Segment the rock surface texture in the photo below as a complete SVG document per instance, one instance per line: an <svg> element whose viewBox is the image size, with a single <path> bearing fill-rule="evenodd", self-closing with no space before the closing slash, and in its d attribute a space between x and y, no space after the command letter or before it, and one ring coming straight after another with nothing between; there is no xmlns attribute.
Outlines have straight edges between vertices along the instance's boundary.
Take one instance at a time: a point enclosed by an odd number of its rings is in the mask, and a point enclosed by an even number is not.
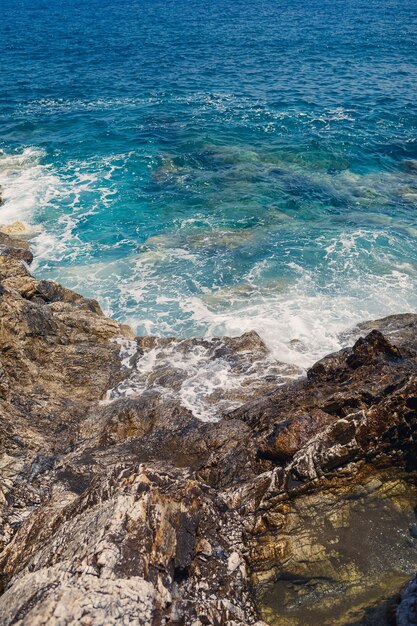
<svg viewBox="0 0 417 626"><path fill-rule="evenodd" d="M289 382L283 364L274 363L256 332L241 337L183 341L134 336L129 328L104 317L97 303L49 281L36 280L27 269L33 257L27 244L2 233L0 237L0 522L0 625L228 625L278 624L292 626L366 624L416 625L417 507L417 315L405 314L362 324L343 339L349 346L315 364L306 375ZM196 362L196 357L229 369L232 385L212 391L207 402L216 409L205 422L186 400L187 363Z"/></svg>

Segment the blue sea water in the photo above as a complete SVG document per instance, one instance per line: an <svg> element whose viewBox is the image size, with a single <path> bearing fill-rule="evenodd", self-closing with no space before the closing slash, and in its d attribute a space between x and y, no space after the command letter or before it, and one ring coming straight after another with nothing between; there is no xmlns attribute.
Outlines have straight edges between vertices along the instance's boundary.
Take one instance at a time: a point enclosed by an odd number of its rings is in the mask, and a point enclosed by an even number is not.
<svg viewBox="0 0 417 626"><path fill-rule="evenodd" d="M413 0L155 0L0 0L0 179L6 200L0 210L0 222L22 220L31 226L37 275L58 281L100 301L107 313L134 326L138 333L187 336L240 333L253 328L263 336L278 358L304 367L340 345L339 333L363 319L417 309L417 3Z"/></svg>

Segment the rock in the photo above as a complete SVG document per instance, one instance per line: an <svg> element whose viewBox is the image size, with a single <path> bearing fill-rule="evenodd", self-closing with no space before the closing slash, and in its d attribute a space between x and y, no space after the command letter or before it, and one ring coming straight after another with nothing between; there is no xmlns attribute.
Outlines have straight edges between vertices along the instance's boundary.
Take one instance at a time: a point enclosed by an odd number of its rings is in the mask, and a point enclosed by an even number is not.
<svg viewBox="0 0 417 626"><path fill-rule="evenodd" d="M342 341L349 344L366 335L373 330L378 330L393 344L399 348L406 347L410 349L417 350L417 314L409 313L404 314L392 315L381 319L363 322L341 336Z"/></svg>
<svg viewBox="0 0 417 626"><path fill-rule="evenodd" d="M231 573L235 571L241 564L241 558L238 552L232 552L229 557L228 560L227 569L228 567L228 572Z"/></svg>
<svg viewBox="0 0 417 626"><path fill-rule="evenodd" d="M287 618L293 624L304 624L307 615L323 624L347 624L352 617L342 611L341 598L357 615L378 611L372 604L372 590L378 588L381 601L387 602L417 565L415 549L408 545L409 527L414 517L417 408L415 333L415 316L406 315L398 319L382 320L371 325L389 329L386 337L374 329L352 346L324 359L309 370L307 378L281 388L234 411L229 416L247 423L259 444L257 456L276 466L241 486L228 489L229 502L240 510L254 539L252 561L255 587L259 589L264 618L272 624L283 624ZM390 485L386 495L372 496L374 504L380 511L371 522L378 537L385 510L390 511L381 543L374 553L385 554L385 567L370 565L373 574L366 567L374 562L369 539L360 547L367 530L354 520L357 499L366 501L373 489L380 493L383 485ZM358 533L349 540L341 539L347 518ZM391 569L392 549L403 564ZM397 543L399 536L405 550L401 558ZM358 583L365 591L360 597L355 590ZM324 542L316 535L322 523L323 533ZM386 624L377 612L374 623ZM394 522L397 510L403 513ZM293 605L302 607L298 614Z"/></svg>
<svg viewBox="0 0 417 626"><path fill-rule="evenodd" d="M25 299L30 301L48 304L55 302L63 302L70 303L78 308L88 310L99 315L103 315L100 307L96 300L86 298L68 289L63 288L62 286L54 282L44 280L40 282L28 275L22 276L14 275L3 282L3 286L17 290ZM128 335L133 337L133 332Z"/></svg>
<svg viewBox="0 0 417 626"><path fill-rule="evenodd" d="M10 224L0 225L0 232L8 235L12 237L18 237L27 234L29 229L22 221L16 221ZM0 198L0 205L1 203L1 196ZM1 195L1 190L0 193Z"/></svg>
<svg viewBox="0 0 417 626"><path fill-rule="evenodd" d="M128 358L132 370L128 380L119 387L111 391L111 398L118 397L135 392L158 388L167 395L174 392L182 399L184 405L200 417L207 420L218 419L225 413L251 398L261 396L274 389L280 384L302 373L294 367L274 360L262 340L256 332L248 332L239 337L224 337L183 339L150 337L136 337L136 346L130 346Z"/></svg>
<svg viewBox="0 0 417 626"><path fill-rule="evenodd" d="M402 168L404 172L411 174L417 174L417 160L413 159L407 159L402 162Z"/></svg>
<svg viewBox="0 0 417 626"><path fill-rule="evenodd" d="M29 264L33 261L33 255L29 248L29 244L27 242L13 239L8 235L4 233L0 232L0 256L6 257L10 257L18 260L22 260Z"/></svg>
<svg viewBox="0 0 417 626"><path fill-rule="evenodd" d="M1 289L0 294L0 397L0 414L2 421L2 445L10 459L8 465L9 479L2 486L4 495L20 478L20 471L30 466L38 453L53 456L70 444L74 436L72 430L91 402L98 401L110 386L121 380L119 346L113 340L123 334L123 329L116 323L103 317L87 306L78 307L81 297L66 290L58 291L55 298L31 300L39 285L14 255L0 258ZM5 537L13 530L3 518ZM13 240L18 249L26 249ZM13 517L13 503L9 514ZM39 292L45 296L45 289ZM57 300L60 293L63 300Z"/></svg>
<svg viewBox="0 0 417 626"><path fill-rule="evenodd" d="M313 409L310 414L300 414L276 424L266 440L266 445L260 449L258 454L264 458L269 459L275 462L284 464L293 458L297 451L301 449L311 438L326 426L334 421L334 417L318 409Z"/></svg>
<svg viewBox="0 0 417 626"><path fill-rule="evenodd" d="M240 530L236 514L226 513L224 505L218 497L178 472L161 472L140 467L110 471L93 481L82 495L64 498L58 491L45 510L41 509L24 523L13 545L6 553L5 578L14 572L14 584L6 589L1 599L3 623L13 623L17 618L32 623L40 620L53 623L73 623L82 617L93 624L114 623L128 619L128 623L149 624L155 619L188 623L204 615L206 624L224 623L233 615L239 624L254 624L254 605L244 590L245 584L239 569L229 567L229 561L222 555L232 551L233 541L238 542ZM202 561L195 549L200 537L211 538L222 546L222 551ZM233 599L224 610L219 602L221 597ZM205 581L212 595L198 592ZM217 528L220 516L223 522L221 530Z"/></svg>
<svg viewBox="0 0 417 626"><path fill-rule="evenodd" d="M290 621L295 624L321 623L327 626L360 623L388 626L387 614L396 602L396 594L416 566L415 544L407 536L407 522L414 517L416 486L407 474L395 475L385 471L378 474L380 486L375 488L376 476L371 468L363 468L358 474L330 479L330 483L321 483L321 487L300 496L293 500L285 500L273 511L262 511L268 525L254 547L253 558L260 561L254 567L257 585L260 589L262 612L264 619L273 626ZM393 554L401 565L392 567Z"/></svg>
<svg viewBox="0 0 417 626"><path fill-rule="evenodd" d="M401 595L400 602L396 612L396 626L417 626L417 576L415 576L409 583Z"/></svg>
<svg viewBox="0 0 417 626"><path fill-rule="evenodd" d="M229 572L227 555L240 552L244 545L238 516L229 510L216 491L187 477L194 454L196 468L208 461L217 441L206 444L207 426L173 400L154 392L139 397L102 403L106 391L119 383L128 372L121 362L120 345L132 332L103 316L97 304L51 282L35 280L13 254L4 258L0 302L1 325L0 358L2 449L7 451L3 463L1 527L4 550L1 557L3 595L0 599L2 623L9 624L17 620L71 623L82 620L95 625L127 618L133 623L147 624L158 615L174 620L202 619L205 624L227 623L252 624L257 619L244 568ZM142 461L152 462L153 466L137 465ZM184 449L184 441L188 438L190 450ZM118 537L126 537L121 545Z"/></svg>
<svg viewBox="0 0 417 626"><path fill-rule="evenodd" d="M14 279L17 277L29 277L31 278L29 270L21 261L10 258L12 257L1 256L0 254L0 280L3 287L4 279L10 278Z"/></svg>
<svg viewBox="0 0 417 626"><path fill-rule="evenodd" d="M105 317L97 303L50 281L34 279L27 266L28 245L0 234L0 458L1 626L16 624L198 624L222 626L283 625L373 623L381 626L396 613L398 624L413 624L415 581L399 598L398 593L417 570L417 548L414 529L417 500L417 316L409 314L364 323L345 336L346 348L317 362L304 378L274 360L255 331L235 338L189 339L135 337L130 329ZM212 372L227 372L227 384L196 395L197 404L190 401L193 381L201 385ZM210 420L203 422L200 408L211 409Z"/></svg>

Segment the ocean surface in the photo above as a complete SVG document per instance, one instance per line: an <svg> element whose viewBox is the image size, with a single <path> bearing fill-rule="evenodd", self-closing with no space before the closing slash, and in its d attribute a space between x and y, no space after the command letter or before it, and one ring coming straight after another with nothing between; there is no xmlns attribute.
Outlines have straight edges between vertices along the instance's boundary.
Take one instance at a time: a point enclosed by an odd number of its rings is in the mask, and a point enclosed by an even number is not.
<svg viewBox="0 0 417 626"><path fill-rule="evenodd" d="M5 203L0 207L0 222L22 220L31 226L36 275L62 283L100 301L106 313L134 326L137 333L184 336L235 334L257 329L278 359L304 368L341 344L339 334L361 320L417 309L417 4L415 0L211 0L0 0L0 183L4 188Z"/></svg>

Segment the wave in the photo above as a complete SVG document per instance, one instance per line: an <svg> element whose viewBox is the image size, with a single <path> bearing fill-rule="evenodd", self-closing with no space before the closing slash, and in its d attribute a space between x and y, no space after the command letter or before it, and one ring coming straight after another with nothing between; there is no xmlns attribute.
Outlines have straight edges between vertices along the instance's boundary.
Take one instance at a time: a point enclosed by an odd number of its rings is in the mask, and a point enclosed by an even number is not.
<svg viewBox="0 0 417 626"><path fill-rule="evenodd" d="M3 188L3 203L0 208L0 222L5 223L17 220L25 221L29 223L33 222L36 212L40 206L47 204L57 194L60 187L60 180L51 167L41 164L45 154L42 149L34 147L28 147L19 153L7 153L0 150L0 184Z"/></svg>
<svg viewBox="0 0 417 626"><path fill-rule="evenodd" d="M287 364L277 362L272 356L264 351L264 346L256 343L233 350L233 342L226 338L204 339L167 340L147 337L142 348L135 341L123 339L117 340L120 346L120 353L123 366L130 370L130 375L121 383L107 393L106 403L121 397L135 397L151 390L157 390L160 395L177 400L196 417L203 421L217 421L221 415L234 409L253 398L255 391L259 396L301 375L301 371Z"/></svg>
<svg viewBox="0 0 417 626"><path fill-rule="evenodd" d="M305 369L324 355L343 346L340 335L360 321L394 313L417 310L417 260L414 243L417 233L407 219L377 211L386 196L389 205L393 194L414 193L411 175L407 172L360 175L346 172L320 180L354 197L359 193L370 197L368 209L350 213L352 223L366 223L362 228L346 227L346 217L338 224L339 213L327 215L322 229L312 226L307 237L304 223L297 220L297 216L274 210L271 214L273 222L251 228L236 228L218 221L219 213L197 212L173 219L171 229L138 243L134 233L127 238L104 242L82 234L82 227L91 216L111 221L113 202L119 191L117 176L129 162L132 153L120 154L68 162L59 169L48 163L43 150L29 146L18 154L0 153L0 183L4 188L4 203L0 208L0 223L21 220L43 229L32 235L36 270L46 277L55 279L85 294L99 299L106 313L132 325L139 334L185 337L235 336L255 329L270 348L275 359ZM246 250L253 260L227 280L219 280L240 250ZM284 244L266 249L265 243L272 227L285 234ZM255 158L252 154L243 156L249 160ZM314 253L308 261L308 249ZM305 259L303 245L308 248Z"/></svg>
<svg viewBox="0 0 417 626"><path fill-rule="evenodd" d="M115 171L122 168L130 154L119 154L67 162L61 168L48 162L46 151L37 147L27 147L19 152L6 152L0 149L0 184L3 189L3 203L0 207L0 223L6 224L16 221L22 221L27 225L35 255L34 269L47 266L51 263L57 264L64 260L74 263L87 255L92 243L79 238L79 227L88 217L106 209L111 204L112 196L117 192L111 178Z"/></svg>

